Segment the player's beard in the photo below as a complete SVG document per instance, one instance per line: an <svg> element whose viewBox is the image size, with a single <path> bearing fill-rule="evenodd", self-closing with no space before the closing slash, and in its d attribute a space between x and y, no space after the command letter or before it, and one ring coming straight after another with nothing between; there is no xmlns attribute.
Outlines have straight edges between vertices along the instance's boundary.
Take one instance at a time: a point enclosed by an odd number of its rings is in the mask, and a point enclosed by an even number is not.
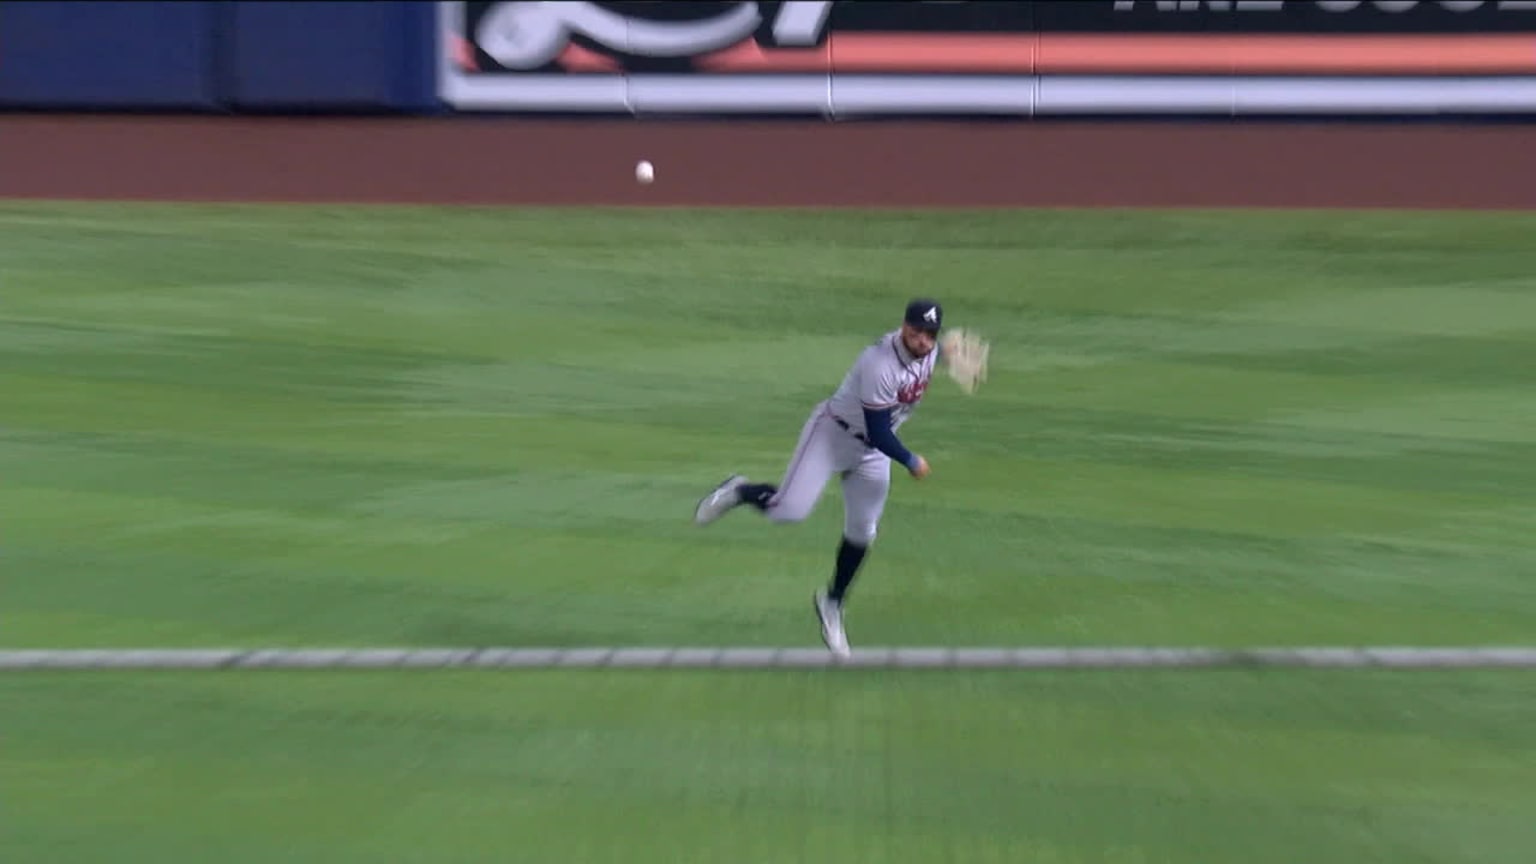
<svg viewBox="0 0 1536 864"><path fill-rule="evenodd" d="M921 350L913 345L909 337L904 333L901 338L904 346L911 355L916 358L923 358L933 351L937 343L936 336L934 342L928 346L927 350Z"/></svg>

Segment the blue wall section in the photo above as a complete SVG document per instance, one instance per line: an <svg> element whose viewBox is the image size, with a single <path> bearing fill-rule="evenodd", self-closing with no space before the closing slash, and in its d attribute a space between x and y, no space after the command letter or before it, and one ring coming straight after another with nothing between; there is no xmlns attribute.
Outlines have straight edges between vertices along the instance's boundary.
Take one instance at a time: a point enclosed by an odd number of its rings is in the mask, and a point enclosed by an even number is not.
<svg viewBox="0 0 1536 864"><path fill-rule="evenodd" d="M436 95L436 12L433 3L416 0L355 0L349 3L320 0L131 0L12 2L0 2L0 108L21 109L254 111L259 110L434 112L440 108Z"/></svg>
<svg viewBox="0 0 1536 864"><path fill-rule="evenodd" d="M431 4L418 2L302 0L298 2L244 0L228 4L226 24L227 102L235 109L374 110L424 111L435 106L432 27L436 24Z"/></svg>
<svg viewBox="0 0 1536 864"><path fill-rule="evenodd" d="M202 2L150 2L115 0L101 2L0 2L0 107L103 109L111 108L212 109L218 105L213 4Z"/></svg>

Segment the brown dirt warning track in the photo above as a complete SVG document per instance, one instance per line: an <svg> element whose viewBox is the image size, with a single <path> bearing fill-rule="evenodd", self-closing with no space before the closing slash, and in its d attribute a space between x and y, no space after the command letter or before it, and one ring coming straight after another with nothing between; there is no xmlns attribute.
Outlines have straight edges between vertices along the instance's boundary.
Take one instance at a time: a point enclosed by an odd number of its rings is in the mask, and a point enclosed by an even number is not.
<svg viewBox="0 0 1536 864"><path fill-rule="evenodd" d="M501 117L387 118L41 116L0 116L0 198L55 199L544 205L839 207L1223 207L1536 209L1536 125L1017 122L572 120ZM640 158L654 162L658 180L648 187L635 183L632 168Z"/></svg>

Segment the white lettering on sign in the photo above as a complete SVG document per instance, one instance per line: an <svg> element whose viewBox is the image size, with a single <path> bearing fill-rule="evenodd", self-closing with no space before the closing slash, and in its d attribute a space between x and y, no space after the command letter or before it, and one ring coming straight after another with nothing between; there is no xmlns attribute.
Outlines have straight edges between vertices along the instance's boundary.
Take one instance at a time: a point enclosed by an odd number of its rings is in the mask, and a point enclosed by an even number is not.
<svg viewBox="0 0 1536 864"><path fill-rule="evenodd" d="M773 24L773 32L776 42L781 45L800 46L811 46L816 44L823 29L832 7L832 0L822 0L822 2L786 2L782 4Z"/></svg>
<svg viewBox="0 0 1536 864"><path fill-rule="evenodd" d="M715 16L683 21L658 20L621 15L592 2L539 2L519 0L498 4L481 19L475 33L475 42L503 68L534 68L552 61L567 47L573 34L580 34L604 46L625 53L648 56L689 57L726 48L751 37L762 21L757 2L742 2ZM814 46L825 28L833 0L790 0L779 5L772 28L775 40L784 46Z"/></svg>
<svg viewBox="0 0 1536 864"><path fill-rule="evenodd" d="M540 2L521 0L496 4L480 21L474 35L476 43L500 65L510 68L534 68L554 60L568 45L573 34L579 34L609 48L626 53L649 56L688 57L723 49L751 37L762 21L756 2L741 2L723 13L693 20L663 21L622 15L591 2ZM825 25L832 4L831 0L782 2L774 19L773 30L776 40L785 45L814 45Z"/></svg>

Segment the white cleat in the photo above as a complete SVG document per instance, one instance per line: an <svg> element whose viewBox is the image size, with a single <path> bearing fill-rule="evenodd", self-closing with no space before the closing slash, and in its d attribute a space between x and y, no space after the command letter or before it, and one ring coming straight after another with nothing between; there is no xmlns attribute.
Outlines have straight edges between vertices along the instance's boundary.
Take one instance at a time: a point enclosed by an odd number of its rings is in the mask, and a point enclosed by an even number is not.
<svg viewBox="0 0 1536 864"><path fill-rule="evenodd" d="M829 598L824 590L816 593L814 597L814 606L821 625L822 637L829 650L836 656L844 659L852 655L843 627L841 606Z"/></svg>
<svg viewBox="0 0 1536 864"><path fill-rule="evenodd" d="M737 491L747 480L744 476L737 474L729 477L698 502L695 514L695 522L700 525L705 525L717 520L727 512L742 503Z"/></svg>

